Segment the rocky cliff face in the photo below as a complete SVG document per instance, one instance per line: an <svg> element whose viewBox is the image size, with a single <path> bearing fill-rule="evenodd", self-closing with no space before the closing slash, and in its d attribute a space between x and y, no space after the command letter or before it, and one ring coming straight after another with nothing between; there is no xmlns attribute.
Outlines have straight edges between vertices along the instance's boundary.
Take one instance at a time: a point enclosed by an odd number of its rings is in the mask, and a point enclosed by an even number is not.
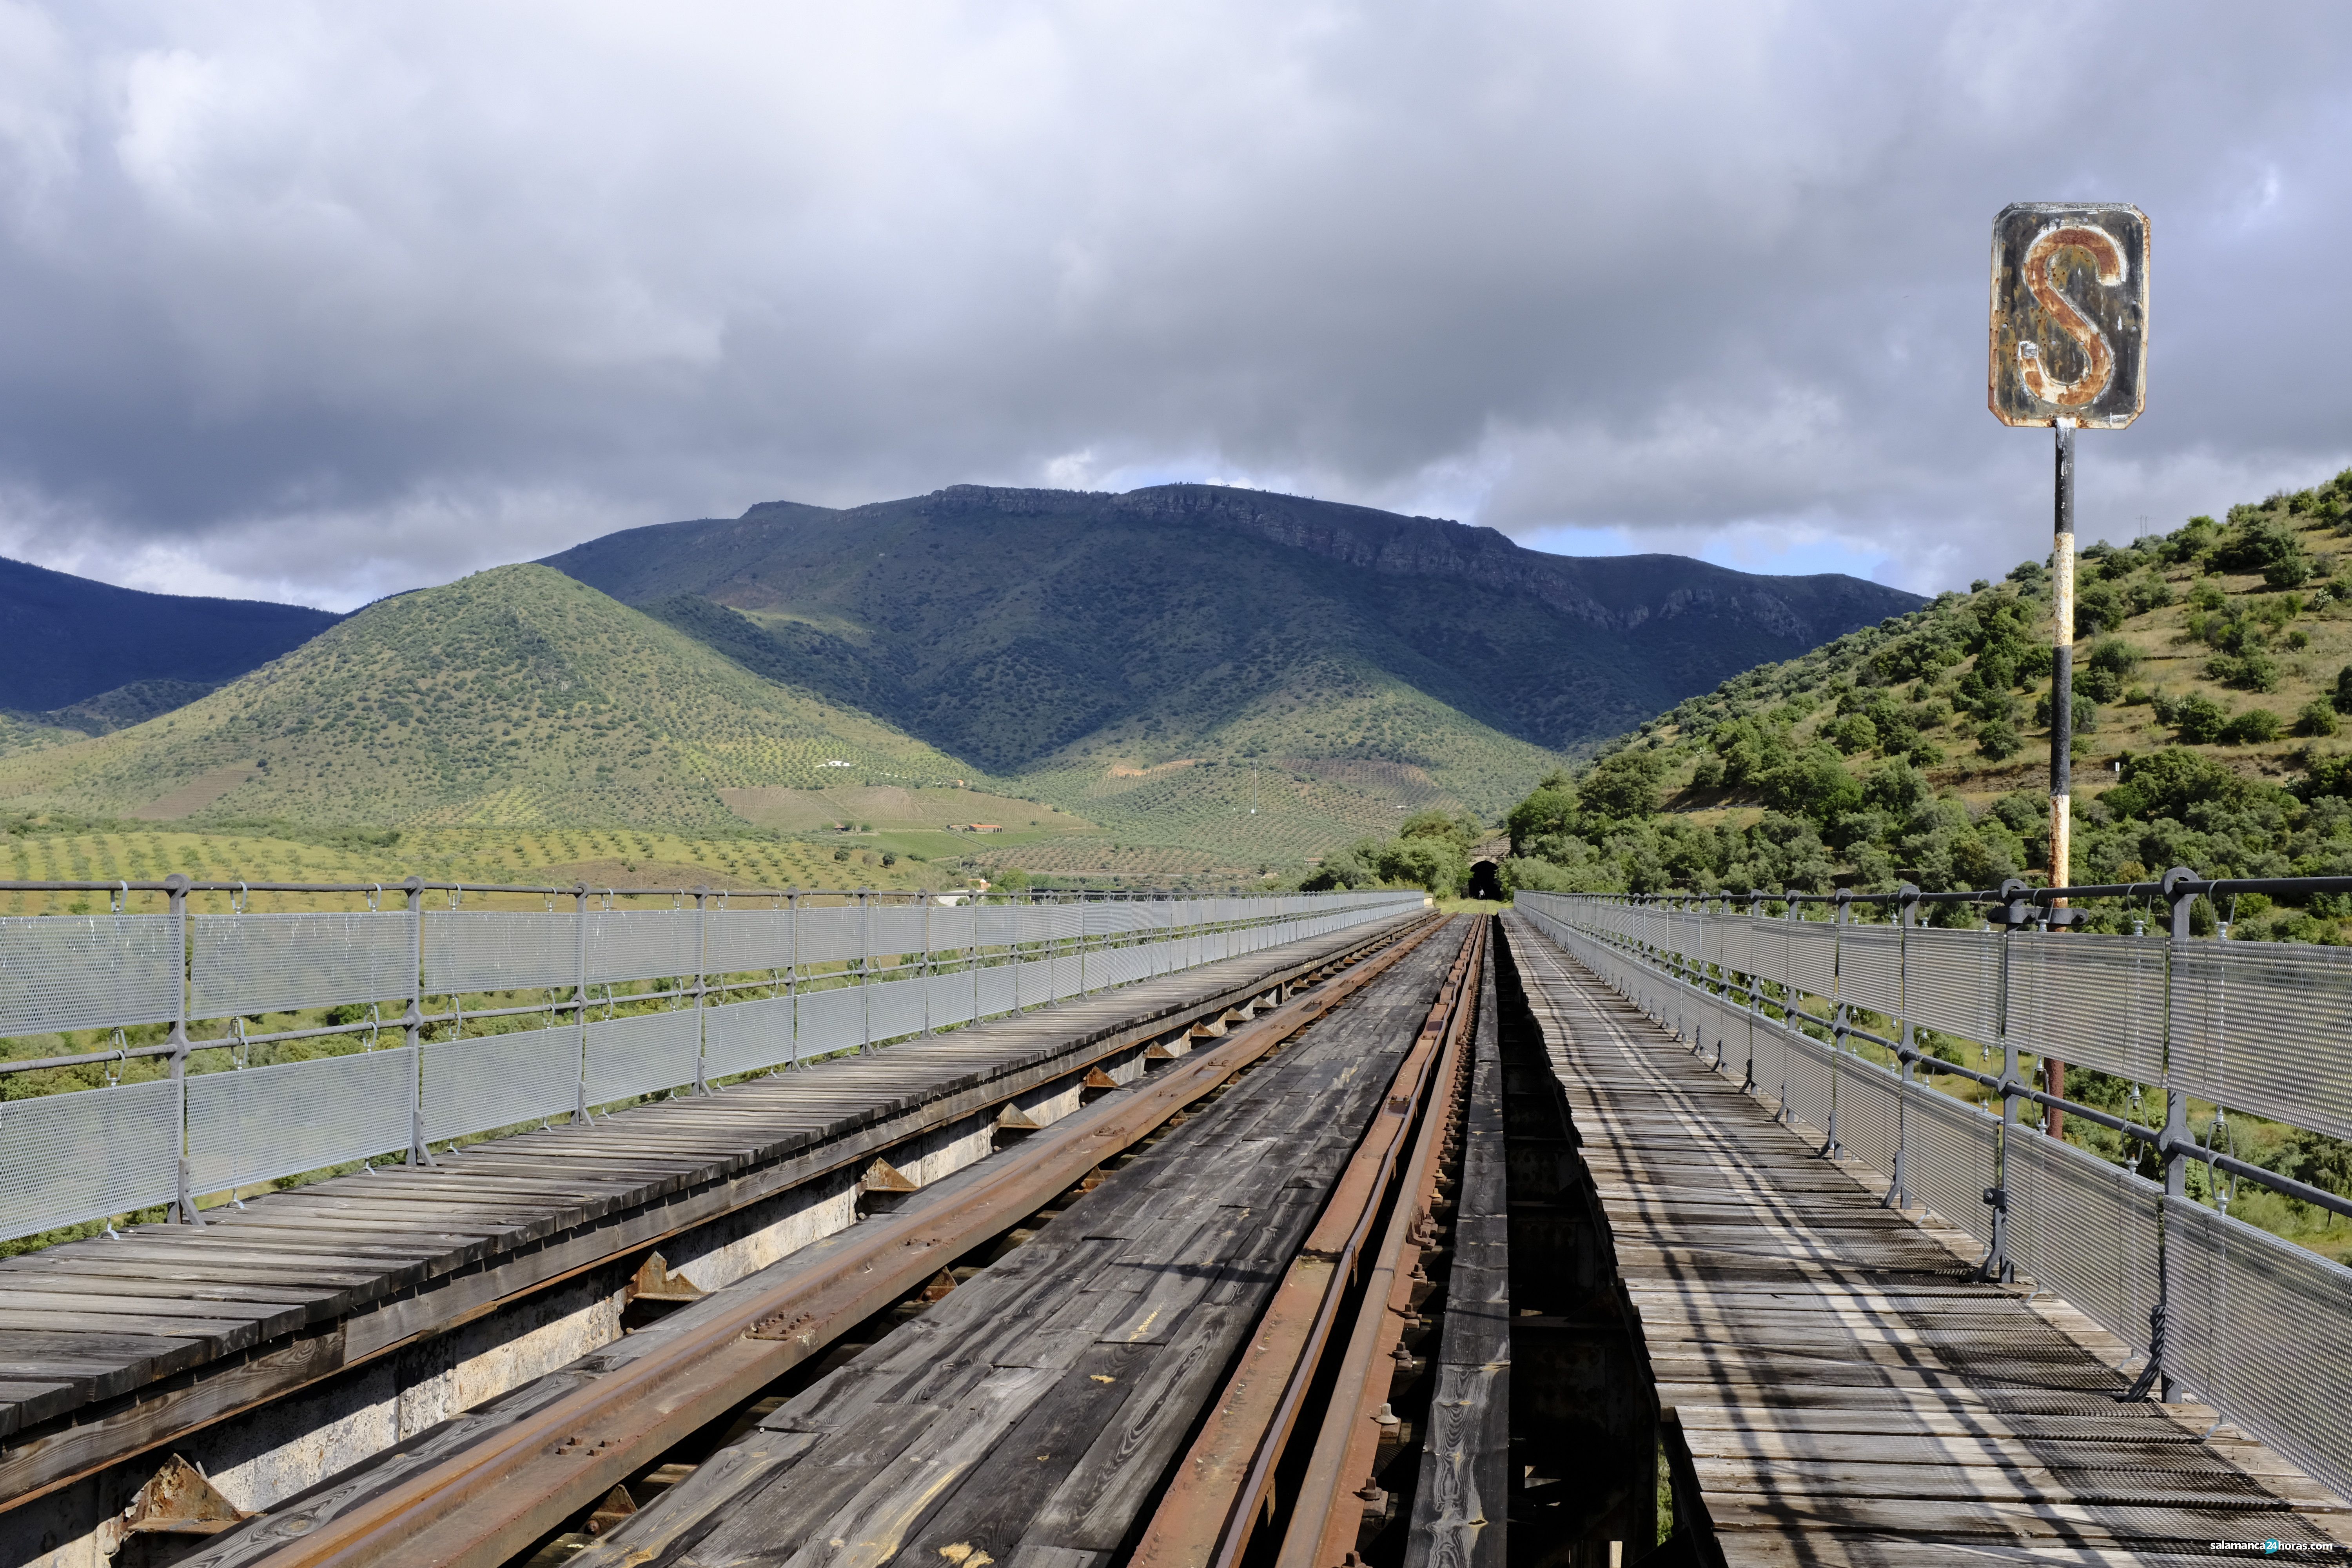
<svg viewBox="0 0 2352 1568"><path fill-rule="evenodd" d="M1392 576L1449 579L1502 594L1527 595L1593 626L1626 633L1651 622L1702 614L1746 621L1768 635L1810 645L1923 603L1916 596L1838 574L1764 578L1666 553L1574 559L1528 550L1492 528L1253 490L1180 483L1115 494L955 485L919 500L935 516L987 510L1007 516L1110 514L1158 523L1234 531L1328 560Z"/></svg>

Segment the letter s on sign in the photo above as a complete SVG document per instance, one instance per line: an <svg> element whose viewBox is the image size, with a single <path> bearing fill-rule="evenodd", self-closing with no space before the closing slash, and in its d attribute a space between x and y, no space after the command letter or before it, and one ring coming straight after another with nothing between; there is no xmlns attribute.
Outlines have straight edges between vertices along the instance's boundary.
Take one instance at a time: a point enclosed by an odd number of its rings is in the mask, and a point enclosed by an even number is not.
<svg viewBox="0 0 2352 1568"><path fill-rule="evenodd" d="M2046 372L2041 344L2021 341L2017 346L2021 383L2031 396L2063 408L2080 408L2094 402L2107 389L2115 374L2115 354L2103 331L2061 290L2059 275L2062 254L2071 248L2087 252L2100 284L2111 287L2126 280L2126 260L2121 246L2105 229L2085 224L2060 224L2042 231L2028 249L2021 269L2033 298L2083 352L2086 363L2083 374L2072 381L2056 381Z"/></svg>

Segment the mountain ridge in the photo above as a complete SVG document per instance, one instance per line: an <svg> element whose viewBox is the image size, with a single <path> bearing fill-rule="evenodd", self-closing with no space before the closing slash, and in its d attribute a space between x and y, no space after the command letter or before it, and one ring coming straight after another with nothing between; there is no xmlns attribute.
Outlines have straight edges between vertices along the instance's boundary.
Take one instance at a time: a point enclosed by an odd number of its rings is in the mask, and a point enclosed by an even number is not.
<svg viewBox="0 0 2352 1568"><path fill-rule="evenodd" d="M326 630L344 617L331 612L261 601L158 594L121 587L0 556L0 639L10 654L0 665L0 707L25 720L40 717L143 682L173 681L210 687L235 679Z"/></svg>
<svg viewBox="0 0 2352 1568"><path fill-rule="evenodd" d="M1496 810L1515 792L1503 774L1538 775L1554 760L1733 674L1921 604L1919 597L1837 575L1768 579L1672 556L1559 558L1523 549L1493 530L1255 490L1188 484L1108 493L965 486L844 510L765 502L737 517L646 526L587 542L541 562L643 608L768 675L877 709L908 732L1003 776L1056 773L1108 760L1149 765L1192 754L1387 761L1427 768L1475 811Z"/></svg>

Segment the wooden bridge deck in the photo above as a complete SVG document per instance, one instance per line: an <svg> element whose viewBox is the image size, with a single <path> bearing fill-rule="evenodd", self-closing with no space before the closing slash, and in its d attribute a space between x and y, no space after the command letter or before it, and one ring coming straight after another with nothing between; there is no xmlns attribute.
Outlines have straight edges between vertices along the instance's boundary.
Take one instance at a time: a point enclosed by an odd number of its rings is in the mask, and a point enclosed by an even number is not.
<svg viewBox="0 0 2352 1568"><path fill-rule="evenodd" d="M206 1211L203 1228L156 1225L0 1260L0 1505L464 1322L501 1301L631 1258L649 1247L817 1181L851 1184L868 1159L906 1141L965 1127L1015 1095L1059 1090L1094 1064L1121 1081L1141 1074L1145 1047L1209 1019L1394 929L1386 921L1220 961L1021 1015L730 1086L719 1094L649 1102L576 1128L562 1126L477 1144L429 1169L391 1165Z"/></svg>
<svg viewBox="0 0 2352 1568"><path fill-rule="evenodd" d="M1970 1279L1971 1239L1924 1214L1881 1208L1884 1182L1862 1166L1816 1157L1816 1142L1773 1120L1774 1109L1716 1073L1522 920L1506 920L1520 980L1568 1098L1662 1405L1676 1411L1717 1538L1728 1564L1906 1564L1988 1559L2068 1563L2207 1561L2221 1542L2352 1543L2352 1507L2203 1405L2120 1403L2127 1349L2063 1301Z"/></svg>
<svg viewBox="0 0 2352 1568"><path fill-rule="evenodd" d="M911 1563L1099 1568L1117 1561L1192 1435L1196 1414L1217 1391L1384 1097L1454 959L1455 944L1443 934L1375 980L1347 1008L1311 1025L1148 1151L1114 1171L1022 1245L904 1328L783 1404L738 1443L571 1561L581 1568Z"/></svg>

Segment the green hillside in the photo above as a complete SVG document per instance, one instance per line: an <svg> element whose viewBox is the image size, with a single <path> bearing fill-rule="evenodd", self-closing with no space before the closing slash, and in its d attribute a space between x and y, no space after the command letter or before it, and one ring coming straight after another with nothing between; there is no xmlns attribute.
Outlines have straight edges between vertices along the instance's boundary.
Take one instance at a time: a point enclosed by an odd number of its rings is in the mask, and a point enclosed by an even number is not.
<svg viewBox="0 0 2352 1568"><path fill-rule="evenodd" d="M1562 890L1888 889L1906 878L1931 890L1986 889L2014 874L2046 881L2051 598L2044 563L2022 563L2000 584L1977 584L1887 627L1853 634L1807 657L1748 673L1647 722L1587 767L1549 779L1511 812L1507 883ZM2201 517L2162 537L2085 550L2078 575L2072 882L2132 882L2182 863L2209 877L2352 874L2352 469L2324 486L2232 509L2225 523ZM2352 941L2352 900L2323 894L2294 902L2246 894L2217 910L2200 899L2190 911L2197 934L2324 943ZM2352 1194L2352 1142L2231 1110L2227 1137L2240 1158L2339 1194ZM2248 1184L2230 1204L2230 1214L2339 1260L2352 1257L2352 1234L2324 1211ZM2069 1096L2117 1113L2137 1113L2141 1088L2078 1065L2066 1077ZM2127 931L2136 916L2162 930L2160 900L2136 907L2103 900L2078 905L2090 930ZM2066 1139L2119 1164L2143 1154L2108 1129L2069 1116ZM1920 1030L1922 1047L1948 1060L1981 1067L1980 1047ZM1943 1091L1981 1100L1978 1086L1944 1075L1928 1080ZM2190 1197L2216 1201L2206 1170L2190 1165ZM2192 1100L2190 1125L2213 1127L2221 1108ZM1981 917L1967 906L1938 906L1934 919L1966 922ZM1885 1032L1890 1021L1864 1013L1862 1026Z"/></svg>
<svg viewBox="0 0 2352 1568"><path fill-rule="evenodd" d="M968 487L842 511L777 502L730 520L627 531L566 552L548 563L650 612L755 670L858 707L1130 839L1282 858L1351 837L1400 804L1397 793L1349 769L1395 769L1411 789L1491 816L1567 754L1730 674L1917 604L1916 597L1843 577L1764 579L1667 556L1577 561L1524 551L1493 531L1259 492L1183 484L1118 496ZM1166 767L1256 763L1293 774L1279 833L1254 835L1219 774L1202 771L1168 800L1117 781Z"/></svg>
<svg viewBox="0 0 2352 1568"><path fill-rule="evenodd" d="M719 792L753 785L809 789L837 783L929 784L964 778L968 768L873 719L754 676L696 641L552 570L523 564L374 604L290 653L194 703L100 738L0 759L0 805L199 824L278 818L316 825L512 827L619 825L741 828Z"/></svg>
<svg viewBox="0 0 2352 1568"><path fill-rule="evenodd" d="M2046 873L2051 601L2046 566L2026 562L2007 576L1790 661L1750 671L1643 724L1584 769L1559 775L1512 812L1513 875L1522 886L1603 889L1886 889L1906 877L1934 891ZM2221 877L2352 872L2352 766L2343 732L2352 710L2352 469L2323 487L2232 509L2226 523L2201 518L2166 536L2084 551L2077 584L2073 881L2116 882L2154 877L2176 863ZM2344 941L2352 910L2322 899L2296 910L2250 897L2237 908L2241 934ZM2120 927L2130 912L2107 909L2094 919Z"/></svg>

